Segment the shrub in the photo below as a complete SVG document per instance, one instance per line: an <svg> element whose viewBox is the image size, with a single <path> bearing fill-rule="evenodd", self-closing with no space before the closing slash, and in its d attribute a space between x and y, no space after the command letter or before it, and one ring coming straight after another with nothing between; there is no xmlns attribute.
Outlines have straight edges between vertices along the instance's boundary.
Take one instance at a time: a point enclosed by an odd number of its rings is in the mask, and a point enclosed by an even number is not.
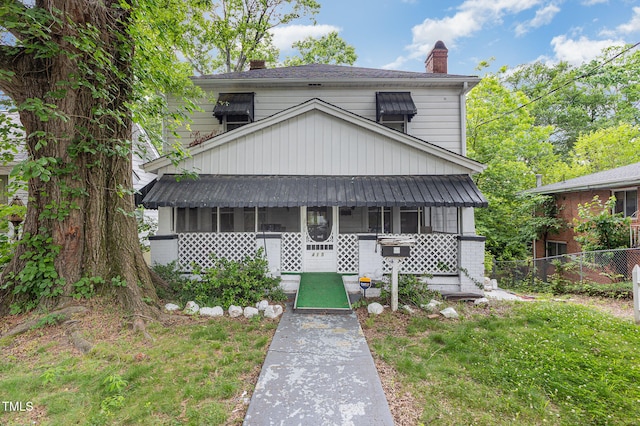
<svg viewBox="0 0 640 426"><path fill-rule="evenodd" d="M177 261L173 261L165 265L159 264L153 264L152 270L167 283L166 287L163 286L156 288L157 294L159 298L167 300L168 299L179 299L185 288L189 284L190 280L188 277L181 272L179 265Z"/></svg>
<svg viewBox="0 0 640 426"><path fill-rule="evenodd" d="M248 256L242 261L233 261L222 258L215 258L213 267L208 269L194 268L194 274L199 275L201 279L188 282L181 294L182 301L193 300L202 305L213 306L219 305L226 309L232 304L244 306L252 305L266 297L272 300L285 300L286 296L279 286L279 279L268 276L268 263L263 254L263 250L259 249L255 256Z"/></svg>
<svg viewBox="0 0 640 426"><path fill-rule="evenodd" d="M428 289L428 284L418 276L410 274L401 274L398 278L398 300L399 304L407 304L417 306L428 303L432 299L437 299L441 297L439 292ZM380 296L390 302L391 299L391 291L390 286L384 286Z"/></svg>

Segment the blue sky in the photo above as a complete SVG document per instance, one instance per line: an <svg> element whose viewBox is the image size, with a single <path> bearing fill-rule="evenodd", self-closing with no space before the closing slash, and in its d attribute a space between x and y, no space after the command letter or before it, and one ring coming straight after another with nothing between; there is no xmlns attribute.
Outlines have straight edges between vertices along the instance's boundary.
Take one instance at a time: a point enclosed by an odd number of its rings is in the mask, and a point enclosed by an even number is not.
<svg viewBox="0 0 640 426"><path fill-rule="evenodd" d="M288 48L292 42L310 35L319 36L333 30L339 31L340 36L355 47L358 55L357 66L415 71L423 71L425 58L437 40L443 40L449 50L449 73L469 75L485 74L486 70L476 71L479 61L495 58L489 72L505 65L512 67L540 60L551 64L563 60L576 65L592 59L606 46L640 42L640 0L469 0L447 1L425 0L319 0L322 6L315 27L303 23L277 28L274 33L274 41L281 49L282 57L292 53Z"/></svg>

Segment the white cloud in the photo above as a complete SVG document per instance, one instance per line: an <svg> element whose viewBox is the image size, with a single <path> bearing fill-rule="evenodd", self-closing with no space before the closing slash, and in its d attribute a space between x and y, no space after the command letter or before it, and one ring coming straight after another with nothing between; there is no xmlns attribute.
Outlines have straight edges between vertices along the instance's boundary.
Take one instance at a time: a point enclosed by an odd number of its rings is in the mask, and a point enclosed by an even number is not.
<svg viewBox="0 0 640 426"><path fill-rule="evenodd" d="M616 29L618 33L629 34L629 33L640 32L640 7L633 7L633 14L630 21L617 27Z"/></svg>
<svg viewBox="0 0 640 426"><path fill-rule="evenodd" d="M515 29L516 36L521 36L527 33L532 29L538 28L544 25L549 24L560 10L561 9L554 4L550 4L537 10L534 18L529 21L518 24Z"/></svg>
<svg viewBox="0 0 640 426"><path fill-rule="evenodd" d="M597 4L601 4L608 3L609 0L585 0L581 2L582 5L587 6L592 6Z"/></svg>
<svg viewBox="0 0 640 426"><path fill-rule="evenodd" d="M501 23L504 15L516 14L542 4L544 0L465 0L457 9L454 15L438 19L427 18L420 24L412 28L413 39L412 44L406 47L410 54L401 56L382 68L393 69L398 68L409 60L424 59L431 49L436 40L443 40L448 48L454 48L458 39L472 36L487 26Z"/></svg>
<svg viewBox="0 0 640 426"><path fill-rule="evenodd" d="M565 61L573 65L578 65L590 61L600 54L604 48L616 45L623 45L626 43L622 40L615 40L611 39L601 40L592 40L583 36L578 39L571 39L561 35L553 38L551 42L555 53L555 58L559 61Z"/></svg>
<svg viewBox="0 0 640 426"><path fill-rule="evenodd" d="M271 30L274 45L279 49L284 52L292 50L291 45L295 42L310 36L315 38L323 36L331 32L336 31L340 32L341 28L331 25L287 25L289 26L277 27Z"/></svg>

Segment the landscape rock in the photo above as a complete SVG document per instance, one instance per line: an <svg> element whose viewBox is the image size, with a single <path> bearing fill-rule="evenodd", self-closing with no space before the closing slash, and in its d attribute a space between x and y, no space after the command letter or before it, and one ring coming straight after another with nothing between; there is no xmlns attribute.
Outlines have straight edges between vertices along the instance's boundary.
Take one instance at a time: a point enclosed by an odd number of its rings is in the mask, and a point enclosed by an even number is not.
<svg viewBox="0 0 640 426"><path fill-rule="evenodd" d="M273 319L278 317L279 316L283 313L283 309L281 305L270 305L265 308L264 315L267 318Z"/></svg>
<svg viewBox="0 0 640 426"><path fill-rule="evenodd" d="M487 298L483 297L483 298L476 299L474 302L474 305L485 305L489 304L489 300Z"/></svg>
<svg viewBox="0 0 640 426"><path fill-rule="evenodd" d="M245 307L243 313L244 317L247 318L251 318L255 316L259 315L260 310L259 312L258 308L252 307Z"/></svg>
<svg viewBox="0 0 640 426"><path fill-rule="evenodd" d="M200 308L198 304L194 301L190 301L186 303L185 308L183 312L190 315L194 315L198 313Z"/></svg>
<svg viewBox="0 0 640 426"><path fill-rule="evenodd" d="M205 316L215 317L219 317L224 315L224 311L221 306L218 306L214 307L202 307L199 312L200 315Z"/></svg>
<svg viewBox="0 0 640 426"><path fill-rule="evenodd" d="M269 305L269 302L266 300L262 300L256 304L256 308L260 311L264 311Z"/></svg>
<svg viewBox="0 0 640 426"><path fill-rule="evenodd" d="M407 314L412 315L416 313L415 309L408 305L403 305L402 308Z"/></svg>
<svg viewBox="0 0 640 426"><path fill-rule="evenodd" d="M449 307L439 312L446 318L451 319L455 319L459 318L459 316L455 309L451 307Z"/></svg>
<svg viewBox="0 0 640 426"><path fill-rule="evenodd" d="M420 307L425 310L431 312L436 311L441 304L442 306L442 302L438 301L439 300L432 299L429 303L425 305L421 305Z"/></svg>
<svg viewBox="0 0 640 426"><path fill-rule="evenodd" d="M382 313L384 309L382 305L376 302L369 304L367 308L368 309L368 313L371 314L378 315Z"/></svg>
<svg viewBox="0 0 640 426"><path fill-rule="evenodd" d="M486 291L490 291L493 290L491 279L488 277L484 277L483 289Z"/></svg>
<svg viewBox="0 0 640 426"><path fill-rule="evenodd" d="M235 318L240 316L243 315L243 308L239 306L234 305L230 305L228 312L230 317Z"/></svg>
<svg viewBox="0 0 640 426"><path fill-rule="evenodd" d="M181 308L177 305L172 303L167 303L165 306L165 310L170 311L175 311L180 309Z"/></svg>

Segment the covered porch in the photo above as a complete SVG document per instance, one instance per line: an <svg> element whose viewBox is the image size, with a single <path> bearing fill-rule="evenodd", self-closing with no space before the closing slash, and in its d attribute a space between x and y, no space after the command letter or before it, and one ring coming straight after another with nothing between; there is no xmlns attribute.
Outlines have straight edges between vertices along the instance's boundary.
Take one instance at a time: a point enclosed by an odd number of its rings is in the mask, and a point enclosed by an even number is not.
<svg viewBox="0 0 640 426"><path fill-rule="evenodd" d="M433 288L441 290L467 290L475 287L483 278L484 239L475 235L473 215L473 208L487 204L468 176L282 176L230 176L206 175L195 181L176 181L174 176L164 176L150 191L143 202L147 207L158 208L162 226L156 236L151 238L152 262L165 264L176 259L186 272L194 262L206 267L212 264L212 256L238 260L254 254L262 247L274 275L308 272L333 272L380 278L391 269L381 255L377 240L380 236L403 235L417 240L410 257L403 262L401 273L430 275Z"/></svg>

